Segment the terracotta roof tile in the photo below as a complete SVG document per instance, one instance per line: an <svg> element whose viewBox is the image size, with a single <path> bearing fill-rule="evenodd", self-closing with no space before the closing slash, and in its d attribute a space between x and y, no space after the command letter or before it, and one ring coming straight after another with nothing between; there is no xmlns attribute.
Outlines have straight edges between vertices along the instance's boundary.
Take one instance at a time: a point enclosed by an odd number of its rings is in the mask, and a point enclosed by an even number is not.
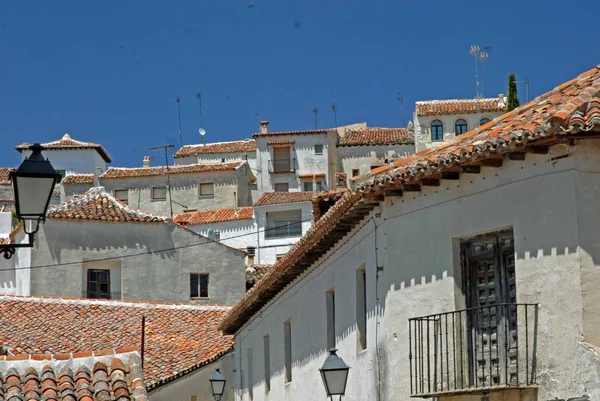
<svg viewBox="0 0 600 401"><path fill-rule="evenodd" d="M414 143L414 139L409 136L406 128L377 128L373 127L354 130L347 130L344 137L339 137L338 146L367 146L386 145L405 144Z"/></svg>
<svg viewBox="0 0 600 401"><path fill-rule="evenodd" d="M344 172L339 172L335 174L336 180L336 182L338 187L347 187L347 174Z"/></svg>
<svg viewBox="0 0 600 401"><path fill-rule="evenodd" d="M266 192L261 195L255 203L254 206L261 206L275 204L280 204L300 202L312 201L313 196L313 192Z"/></svg>
<svg viewBox="0 0 600 401"><path fill-rule="evenodd" d="M336 130L334 127L329 129L304 130L302 131L284 131L276 132L258 133L254 133L252 137L261 137L284 136L307 135L327 134Z"/></svg>
<svg viewBox="0 0 600 401"><path fill-rule="evenodd" d="M253 285L261 279L274 265L270 264L254 264L246 268L246 283Z"/></svg>
<svg viewBox="0 0 600 401"><path fill-rule="evenodd" d="M108 193L101 187L94 187L84 194L70 199L57 206L49 206L47 216L53 219L73 220L84 221L97 221L121 223L128 223L132 222L141 223L162 223L169 220L165 217L157 216L134 209L126 205Z"/></svg>
<svg viewBox="0 0 600 401"><path fill-rule="evenodd" d="M150 390L213 361L231 350L234 339L223 335L217 328L230 307L187 304L152 303L141 301L112 301L34 297L0 296L0 337L13 354L50 353L55 354L92 355L84 351L114 348L119 353L122 348L139 350L141 338L141 317L145 316L145 338L144 375L147 389ZM112 363L110 369L116 367Z"/></svg>
<svg viewBox="0 0 600 401"><path fill-rule="evenodd" d="M447 168L487 158L492 154L500 154L543 141L556 141L557 137L578 134L585 135L588 131L600 130L600 65L526 104L435 148L428 149L373 170L368 174L352 178L359 190L369 192L389 186L396 186L443 172Z"/></svg>
<svg viewBox="0 0 600 401"><path fill-rule="evenodd" d="M102 145L96 143L86 142L76 140L72 139L70 135L67 132L62 138L62 139L46 143L41 144L42 147L46 149L58 150L81 149L95 149L106 162L109 163L113 160L108 153ZM28 149L32 145L28 143L24 143L15 147L15 149L21 152Z"/></svg>
<svg viewBox="0 0 600 401"><path fill-rule="evenodd" d="M71 184L93 184L94 182L95 175L93 174L69 174L60 182L64 185L65 183L66 185Z"/></svg>
<svg viewBox="0 0 600 401"><path fill-rule="evenodd" d="M267 144L270 145L290 145L295 143L295 141L293 140L282 140L278 141L268 141Z"/></svg>
<svg viewBox="0 0 600 401"><path fill-rule="evenodd" d="M298 177L302 179L308 178L312 178L313 176L318 177L325 177L326 174L324 173L305 173L303 174L299 174Z"/></svg>
<svg viewBox="0 0 600 401"><path fill-rule="evenodd" d="M100 179L104 180L109 179L122 179L161 176L165 176L167 173L167 168L164 166L158 166L156 167L145 167L133 168L111 167L100 176ZM200 164L182 165L168 166L169 175L203 173L207 172L228 171L234 171L245 162L230 162L228 163L210 163Z"/></svg>
<svg viewBox="0 0 600 401"><path fill-rule="evenodd" d="M12 184L12 182L10 179L10 173L16 170L16 168L8 167L0 167L0 184Z"/></svg>
<svg viewBox="0 0 600 401"><path fill-rule="evenodd" d="M217 209L188 212L182 212L176 215L173 220L176 223L190 225L233 221L242 220L251 220L253 217L253 207L240 207L236 209L232 208Z"/></svg>
<svg viewBox="0 0 600 401"><path fill-rule="evenodd" d="M478 99L459 99L443 100L421 101L416 102L416 115L420 116L437 115L468 114L473 113L477 113L478 107L480 112L497 112L505 110L506 105L504 96L497 98L487 98L476 100Z"/></svg>
<svg viewBox="0 0 600 401"><path fill-rule="evenodd" d="M213 143L194 145L186 145L181 148L175 153L174 158L179 158L203 154L235 153L256 152L256 143L254 139L244 140L227 142Z"/></svg>
<svg viewBox="0 0 600 401"><path fill-rule="evenodd" d="M0 357L0 371L5 371L0 377L0 383L6 383L6 392L7 400L16 401L44 400L65 401L83 400L94 401L120 401L124 400L141 401L148 401L139 356L135 354L113 354L110 356L104 356L80 358L73 359L73 364L79 366L75 372L61 360L55 359L50 355L31 355L28 361L14 361L9 357ZM4 399L2 390L0 386L0 399ZM44 361L43 365L35 361ZM17 368L24 372L19 374Z"/></svg>

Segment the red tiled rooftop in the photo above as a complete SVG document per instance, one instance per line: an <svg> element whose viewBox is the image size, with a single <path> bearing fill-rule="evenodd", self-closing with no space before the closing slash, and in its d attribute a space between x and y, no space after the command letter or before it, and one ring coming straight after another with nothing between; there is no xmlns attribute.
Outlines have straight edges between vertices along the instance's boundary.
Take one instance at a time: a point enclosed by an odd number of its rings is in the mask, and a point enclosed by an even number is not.
<svg viewBox="0 0 600 401"><path fill-rule="evenodd" d="M312 201L313 197L313 192L266 192L261 195L255 203L254 206L261 206L275 204L280 204L300 202Z"/></svg>
<svg viewBox="0 0 600 401"><path fill-rule="evenodd" d="M232 349L233 339L223 335L217 328L230 307L187 304L174 304L137 301L117 301L6 296L0 296L0 338L13 354L37 354L42 353L63 354L84 352L90 350L132 348L140 350L141 338L141 319L145 316L145 340L144 377L149 390L178 377L218 358Z"/></svg>
<svg viewBox="0 0 600 401"><path fill-rule="evenodd" d="M174 158L179 158L203 154L237 153L256 152L256 143L254 139L250 139L246 140L225 142L191 145L186 145L181 148L175 153Z"/></svg>
<svg viewBox="0 0 600 401"><path fill-rule="evenodd" d="M0 184L12 184L12 183L10 179L10 173L16 170L15 168L9 167L0 167Z"/></svg>
<svg viewBox="0 0 600 401"><path fill-rule="evenodd" d="M94 182L95 175L93 174L69 174L60 182L63 184L93 184Z"/></svg>
<svg viewBox="0 0 600 401"><path fill-rule="evenodd" d="M246 275L246 283L252 285L259 281L273 266L272 264L253 264L246 268L245 277Z"/></svg>
<svg viewBox="0 0 600 401"><path fill-rule="evenodd" d="M158 216L143 212L132 208L126 205L108 193L101 187L94 187L84 194L70 199L57 206L49 206L47 214L48 217L54 219L86 221L96 221L122 223L128 223L132 222L141 223L162 223L167 221L166 217Z"/></svg>
<svg viewBox="0 0 600 401"><path fill-rule="evenodd" d="M344 137L339 137L338 146L371 146L384 145L407 144L414 143L414 139L409 136L406 128L379 128L373 127L346 131Z"/></svg>
<svg viewBox="0 0 600 401"><path fill-rule="evenodd" d="M238 208L228 208L177 213L173 220L175 223L188 225L203 224L232 221L243 220L251 220L253 217L253 207L240 207Z"/></svg>
<svg viewBox="0 0 600 401"><path fill-rule="evenodd" d="M112 167L110 168L99 177L103 180L112 179L118 179L137 178L159 176L166 176L167 172L167 167L163 166L159 166L155 167L142 167L134 168ZM211 163L183 165L168 166L169 175L203 173L207 172L230 171L234 171L245 162L230 162L228 163Z"/></svg>
<svg viewBox="0 0 600 401"><path fill-rule="evenodd" d="M41 144L42 147L46 149L57 150L84 149L95 149L106 162L109 163L113 160L108 153L102 145L96 143L86 142L75 140L71 138L70 134L67 133L59 140ZM28 143L24 143L15 147L15 149L21 152L28 149L32 145Z"/></svg>
<svg viewBox="0 0 600 401"><path fill-rule="evenodd" d="M499 112L505 110L506 104L506 98L502 97L502 98L468 99L433 100L431 101L420 101L416 102L416 115L420 116L439 115L468 114L473 113L477 113L479 108L479 112Z"/></svg>

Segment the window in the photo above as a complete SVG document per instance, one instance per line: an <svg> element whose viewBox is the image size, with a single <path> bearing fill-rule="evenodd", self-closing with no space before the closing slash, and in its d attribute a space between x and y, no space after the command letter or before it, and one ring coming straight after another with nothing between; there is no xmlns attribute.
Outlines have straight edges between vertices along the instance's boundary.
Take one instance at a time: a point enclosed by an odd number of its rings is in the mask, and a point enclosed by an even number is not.
<svg viewBox="0 0 600 401"><path fill-rule="evenodd" d="M247 350L247 354L248 384L248 392L249 400L252 401L253 399L253 389L254 385L253 376L253 357L252 348L248 348Z"/></svg>
<svg viewBox="0 0 600 401"><path fill-rule="evenodd" d="M352 169L352 177L358 176L360 174L360 170L358 169Z"/></svg>
<svg viewBox="0 0 600 401"><path fill-rule="evenodd" d="M270 380L271 376L270 359L270 339L268 335L263 337L264 353L264 372L265 388L265 392L270 392Z"/></svg>
<svg viewBox="0 0 600 401"><path fill-rule="evenodd" d="M226 158L225 160L225 158L221 158L221 162L224 163L225 163Z"/></svg>
<svg viewBox="0 0 600 401"><path fill-rule="evenodd" d="M482 125L486 124L490 122L490 119L488 118L482 118L480 121L480 125Z"/></svg>
<svg viewBox="0 0 600 401"><path fill-rule="evenodd" d="M443 123L439 120L433 120L431 124L431 137L432 141L442 141L443 139Z"/></svg>
<svg viewBox="0 0 600 401"><path fill-rule="evenodd" d="M275 192L288 192L289 190L289 184L287 183L276 183L274 186Z"/></svg>
<svg viewBox="0 0 600 401"><path fill-rule="evenodd" d="M60 176L58 181L59 183L65 178L66 174L66 170L56 170L56 171Z"/></svg>
<svg viewBox="0 0 600 401"><path fill-rule="evenodd" d="M302 235L302 210L287 210L289 211L267 212L266 217L267 223L264 232L265 238L275 238L294 237L298 237Z"/></svg>
<svg viewBox="0 0 600 401"><path fill-rule="evenodd" d="M315 145L315 155L322 155L323 153L323 145Z"/></svg>
<svg viewBox="0 0 600 401"><path fill-rule="evenodd" d="M248 160L248 155L246 154L242 155L241 156L241 160Z"/></svg>
<svg viewBox="0 0 600 401"><path fill-rule="evenodd" d="M326 292L326 303L327 325L327 348L330 349L335 348L336 343L335 328L335 294L333 289Z"/></svg>
<svg viewBox="0 0 600 401"><path fill-rule="evenodd" d="M166 200L166 195L167 191L166 187L162 186L158 187L153 187L152 190L151 196L152 200Z"/></svg>
<svg viewBox="0 0 600 401"><path fill-rule="evenodd" d="M126 204L128 204L128 192L130 192L126 189L116 189L118 190L114 190L114 197Z"/></svg>
<svg viewBox="0 0 600 401"><path fill-rule="evenodd" d="M284 362L285 378L285 382L288 383L292 381L292 350L291 327L291 321L287 320L289 321L284 322Z"/></svg>
<svg viewBox="0 0 600 401"><path fill-rule="evenodd" d="M110 288L110 270L106 269L88 269L87 284L87 298L111 299Z"/></svg>
<svg viewBox="0 0 600 401"><path fill-rule="evenodd" d="M466 120L462 119L458 119L455 123L455 135L461 135L467 132L468 130L468 126Z"/></svg>
<svg viewBox="0 0 600 401"><path fill-rule="evenodd" d="M273 147L273 161L272 172L288 172L293 171L291 163L290 151L290 147Z"/></svg>
<svg viewBox="0 0 600 401"><path fill-rule="evenodd" d="M276 255L276 261L277 261L284 257L286 255L284 254L278 254L280 255Z"/></svg>
<svg viewBox="0 0 600 401"><path fill-rule="evenodd" d="M357 333L357 352L361 352L367 348L367 327L366 298L366 276L365 265L362 265L356 272L356 311Z"/></svg>
<svg viewBox="0 0 600 401"><path fill-rule="evenodd" d="M312 181L308 181L303 183L304 191L307 192L312 192L313 190L313 183ZM319 191L323 191L323 186L321 181L317 181L316 184L316 190Z"/></svg>
<svg viewBox="0 0 600 401"><path fill-rule="evenodd" d="M190 298L209 298L209 274L200 274L192 273L190 276Z"/></svg>
<svg viewBox="0 0 600 401"><path fill-rule="evenodd" d="M214 183L203 183L198 185L199 189L199 196L202 197L214 197Z"/></svg>

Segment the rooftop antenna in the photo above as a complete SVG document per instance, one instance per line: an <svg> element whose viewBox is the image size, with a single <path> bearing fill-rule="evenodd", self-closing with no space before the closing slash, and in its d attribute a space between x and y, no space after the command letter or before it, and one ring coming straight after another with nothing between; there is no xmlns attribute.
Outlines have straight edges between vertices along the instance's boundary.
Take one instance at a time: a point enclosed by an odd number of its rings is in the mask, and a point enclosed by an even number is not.
<svg viewBox="0 0 600 401"><path fill-rule="evenodd" d="M530 82L526 77L524 80L516 81L516 83L522 83L525 85L526 97L526 103L530 102L529 101L529 86Z"/></svg>
<svg viewBox="0 0 600 401"><path fill-rule="evenodd" d="M178 119L179 129L180 143L181 147L183 147L182 130L181 116L180 101L180 97L178 96L174 98L177 104L178 112Z"/></svg>
<svg viewBox="0 0 600 401"><path fill-rule="evenodd" d="M403 128L405 125L404 109L403 98L401 92L397 92L397 95L396 100L399 102L401 110L402 126Z"/></svg>
<svg viewBox="0 0 600 401"><path fill-rule="evenodd" d="M485 50L487 47L482 52L479 45L471 45L470 50L470 55L474 57L475 63L475 95L477 107L477 113L481 112L480 111L479 99L483 97L482 92L482 85L480 81L479 74L479 61L485 62L489 58L489 54Z"/></svg>
<svg viewBox="0 0 600 401"><path fill-rule="evenodd" d="M256 110L252 112L251 115L254 116L258 124L259 122L259 120L260 112Z"/></svg>
<svg viewBox="0 0 600 401"><path fill-rule="evenodd" d="M337 113L336 104L334 101L330 106L334 116L334 120L335 126L336 127L338 126L337 121Z"/></svg>
<svg viewBox="0 0 600 401"><path fill-rule="evenodd" d="M202 98L202 94L199 90L196 94L196 96L198 100L199 105L199 109L200 127L198 131L200 135L201 139L201 143L204 144L204 137L206 133L206 130L204 129L203 120Z"/></svg>
<svg viewBox="0 0 600 401"><path fill-rule="evenodd" d="M318 129L318 110L316 106L314 108L313 106L312 112L314 115L314 117L310 119L309 120L309 121L313 121L315 124L315 129Z"/></svg>
<svg viewBox="0 0 600 401"><path fill-rule="evenodd" d="M167 145L157 146L144 149L153 151L164 150L165 157L165 161L167 180L167 187L169 200L170 210L170 214L171 220L173 217L173 209L171 197L171 190L170 175L168 159L168 149L174 148L174 145L170 144Z"/></svg>

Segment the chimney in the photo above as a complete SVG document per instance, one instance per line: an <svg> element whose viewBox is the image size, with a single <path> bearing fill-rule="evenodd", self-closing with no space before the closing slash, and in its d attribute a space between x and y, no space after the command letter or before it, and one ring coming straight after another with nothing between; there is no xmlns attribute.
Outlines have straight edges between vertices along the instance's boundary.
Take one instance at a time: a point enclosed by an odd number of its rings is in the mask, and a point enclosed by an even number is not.
<svg viewBox="0 0 600 401"><path fill-rule="evenodd" d="M268 129L269 121L263 120L265 121L260 121L260 133L263 134L268 133Z"/></svg>
<svg viewBox="0 0 600 401"><path fill-rule="evenodd" d="M316 199L317 197L317 183L316 174L313 174L312 179L312 195L313 199Z"/></svg>
<svg viewBox="0 0 600 401"><path fill-rule="evenodd" d="M143 161L143 167L150 167L151 165L150 160L150 156L144 156Z"/></svg>
<svg viewBox="0 0 600 401"><path fill-rule="evenodd" d="M101 167L97 167L95 171L94 178L94 185L95 187L99 187L100 185L99 178L103 171Z"/></svg>
<svg viewBox="0 0 600 401"><path fill-rule="evenodd" d="M503 94L499 94L498 97L498 107L500 108L504 108L506 105L506 101Z"/></svg>
<svg viewBox="0 0 600 401"><path fill-rule="evenodd" d="M248 265L254 265L255 255L256 248L251 246L249 247L247 247L248 263Z"/></svg>

